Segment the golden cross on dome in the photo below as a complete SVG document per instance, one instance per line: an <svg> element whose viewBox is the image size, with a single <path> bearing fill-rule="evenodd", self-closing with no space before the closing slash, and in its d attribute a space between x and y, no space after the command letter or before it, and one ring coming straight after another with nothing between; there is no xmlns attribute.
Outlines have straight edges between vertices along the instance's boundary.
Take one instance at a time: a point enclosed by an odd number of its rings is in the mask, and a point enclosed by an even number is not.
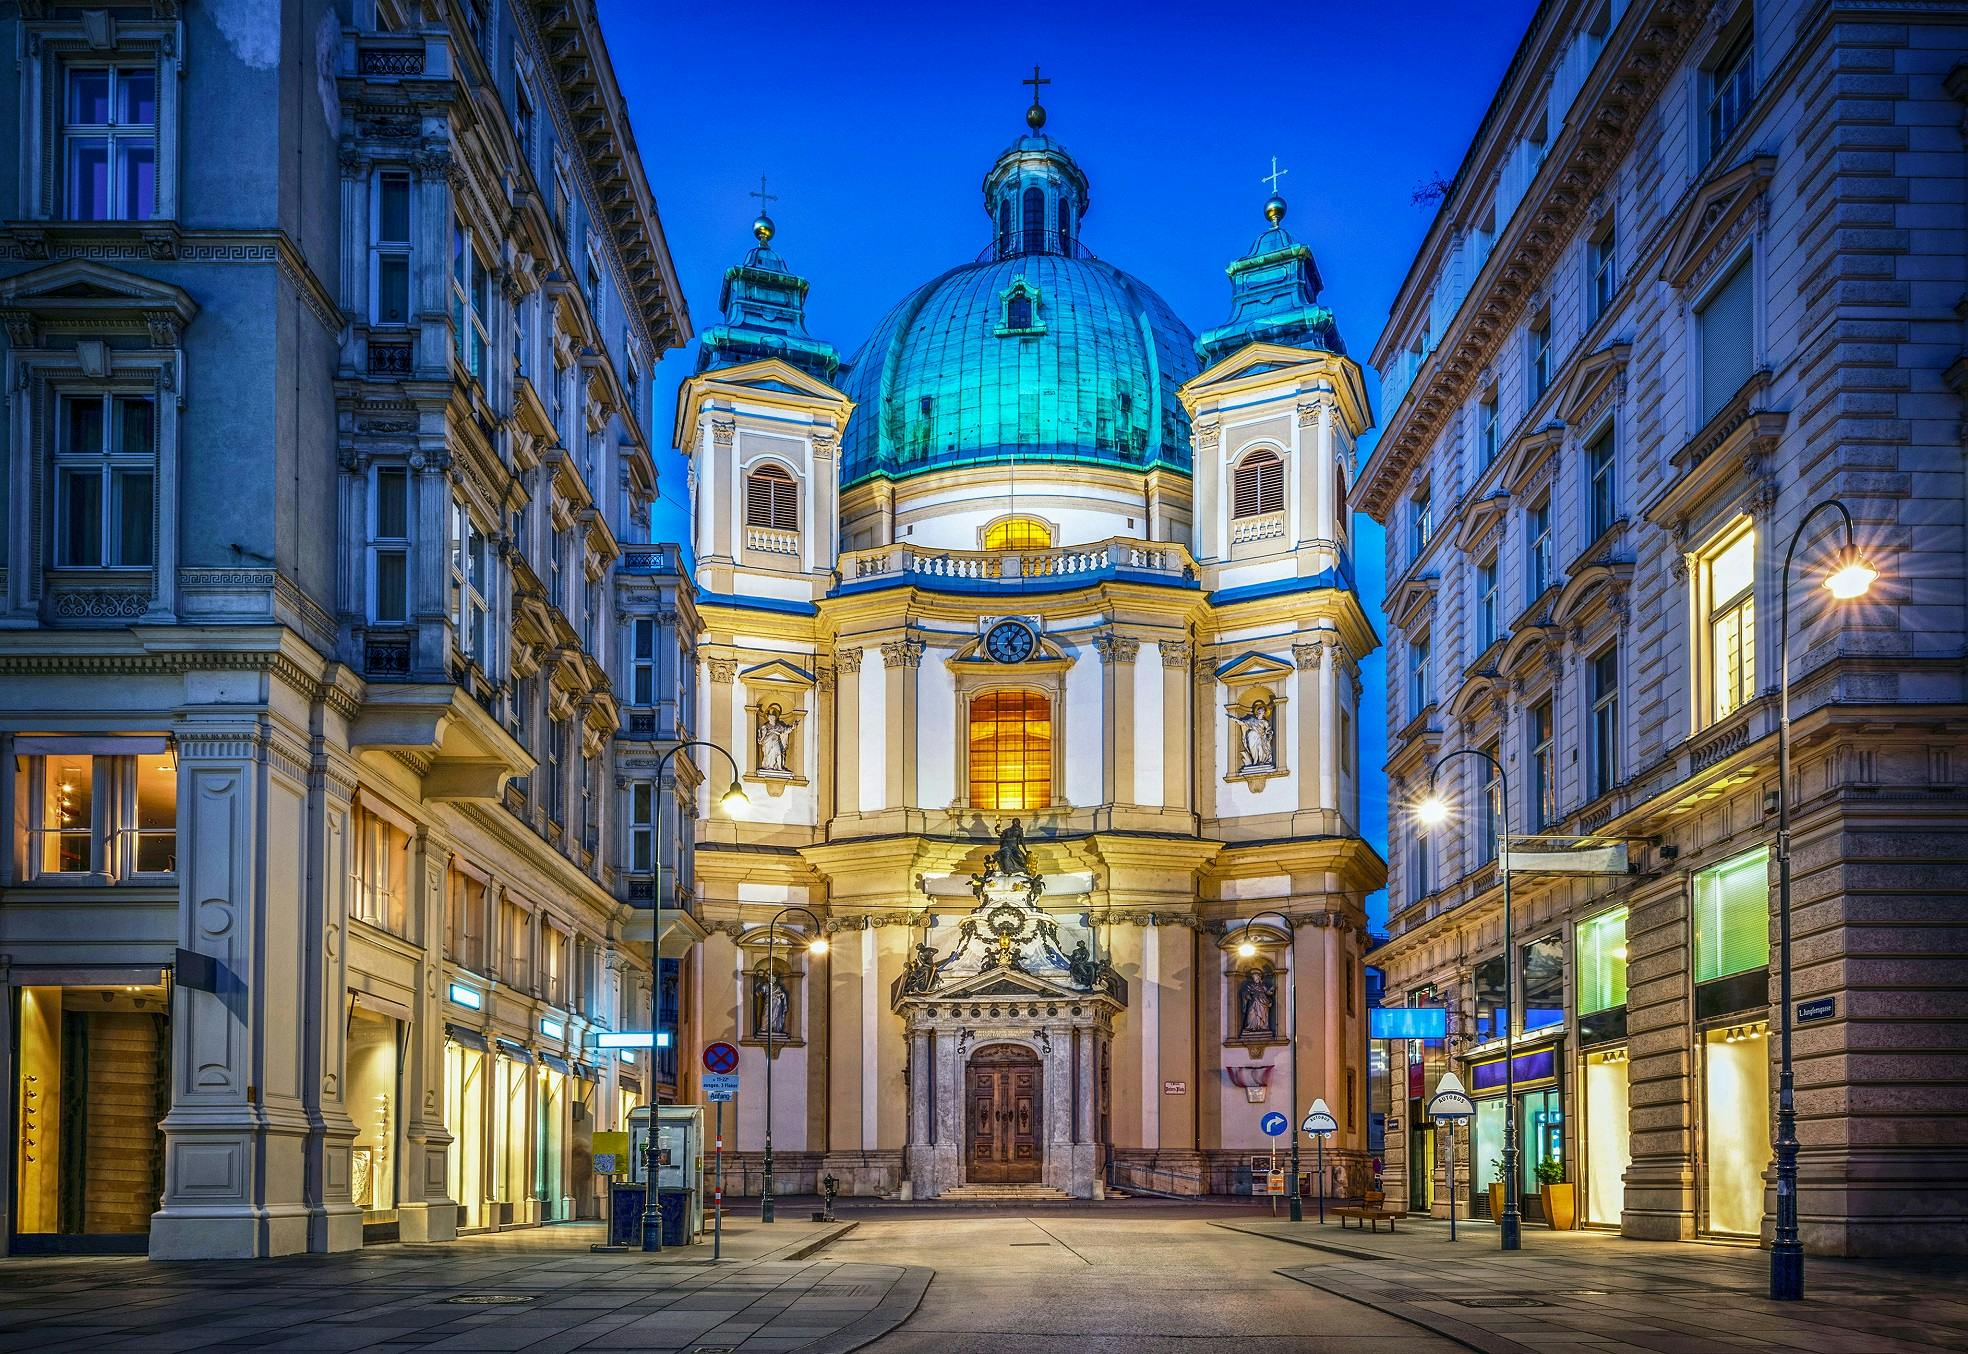
<svg viewBox="0 0 1968 1354"><path fill-rule="evenodd" d="M1271 158L1271 174L1261 177L1261 181L1267 181L1270 185L1273 196L1278 195L1278 179L1289 173L1289 170L1282 170L1278 168L1277 158L1274 154Z"/></svg>

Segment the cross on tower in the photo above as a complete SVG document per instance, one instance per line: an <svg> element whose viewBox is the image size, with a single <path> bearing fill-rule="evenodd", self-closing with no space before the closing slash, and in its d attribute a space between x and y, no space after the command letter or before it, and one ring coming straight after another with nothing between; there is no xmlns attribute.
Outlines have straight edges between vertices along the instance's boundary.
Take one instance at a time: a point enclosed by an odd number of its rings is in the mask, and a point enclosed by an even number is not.
<svg viewBox="0 0 1968 1354"><path fill-rule="evenodd" d="M1289 170L1282 170L1278 168L1277 158L1274 154L1271 158L1271 174L1261 177L1261 181L1267 181L1270 185L1273 196L1278 196L1278 179L1289 173Z"/></svg>
<svg viewBox="0 0 1968 1354"><path fill-rule="evenodd" d="M1032 77L1021 81L1021 85L1030 85L1033 89L1033 105L1038 106L1040 102L1040 86L1052 84L1052 80L1041 76L1041 69L1039 65L1035 64Z"/></svg>
<svg viewBox="0 0 1968 1354"><path fill-rule="evenodd" d="M767 177L762 173L759 190L746 194L760 199L760 208L762 215L766 210L766 205L769 201L778 200L778 195L769 194L766 190L767 182Z"/></svg>

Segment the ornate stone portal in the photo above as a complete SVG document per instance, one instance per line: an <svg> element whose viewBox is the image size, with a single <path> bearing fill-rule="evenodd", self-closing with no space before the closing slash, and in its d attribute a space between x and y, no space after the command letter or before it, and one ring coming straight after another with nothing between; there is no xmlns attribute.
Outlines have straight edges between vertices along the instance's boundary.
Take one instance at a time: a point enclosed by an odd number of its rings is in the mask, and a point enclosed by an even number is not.
<svg viewBox="0 0 1968 1354"><path fill-rule="evenodd" d="M909 1041L907 1178L914 1197L927 1199L968 1184L1037 1182L1078 1198L1101 1198L1106 1130L1104 1087L1115 1016L1127 1006L1127 982L1103 959L1094 958L1095 936L1083 919L1047 913L1037 905L1047 881L1032 871L1018 820L1012 820L983 872L968 881L976 904L967 914L934 927L895 987L893 1006L904 1018ZM946 952L929 942L946 936ZM1036 1062L1035 1094L1028 1069Z"/></svg>

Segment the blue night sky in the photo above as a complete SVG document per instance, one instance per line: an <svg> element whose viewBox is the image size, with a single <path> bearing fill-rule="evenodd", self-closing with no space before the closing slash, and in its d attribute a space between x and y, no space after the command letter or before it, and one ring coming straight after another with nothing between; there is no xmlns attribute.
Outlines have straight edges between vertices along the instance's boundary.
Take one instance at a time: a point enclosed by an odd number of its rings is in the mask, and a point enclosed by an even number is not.
<svg viewBox="0 0 1968 1354"><path fill-rule="evenodd" d="M1410 200L1419 184L1453 173L1535 7L1534 0L1235 7L1223 10L1159 1L1021 7L780 3L680 5L600 0L606 34L697 330L716 322L720 274L748 249L759 175L769 175L779 249L810 280L809 329L849 354L909 288L978 253L990 238L979 185L998 152L1022 131L1032 64L1044 65L1048 131L1070 148L1092 181L1086 245L1151 285L1199 332L1227 314L1226 266L1262 229L1263 175L1278 156L1290 230L1314 249L1348 350L1364 364L1432 214ZM660 493L654 538L685 539L686 471L669 444L675 392L694 358L694 346L665 359L653 384ZM1365 831L1385 851L1384 728L1362 719ZM1380 531L1360 517L1354 546L1369 614L1377 617L1383 587ZM1366 710L1384 709L1381 654L1366 666Z"/></svg>

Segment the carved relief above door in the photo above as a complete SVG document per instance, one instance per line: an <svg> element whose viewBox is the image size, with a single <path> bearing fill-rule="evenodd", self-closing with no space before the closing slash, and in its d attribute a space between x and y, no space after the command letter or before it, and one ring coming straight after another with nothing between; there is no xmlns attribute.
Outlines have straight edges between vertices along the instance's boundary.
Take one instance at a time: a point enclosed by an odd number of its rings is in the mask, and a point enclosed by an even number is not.
<svg viewBox="0 0 1968 1354"><path fill-rule="evenodd" d="M1022 1045L996 1044L978 1048L966 1068L967 1144L967 1179L972 1183L1006 1184L1035 1183L1041 1180L1042 1158L1040 1143L1040 1070L1037 1054Z"/></svg>

